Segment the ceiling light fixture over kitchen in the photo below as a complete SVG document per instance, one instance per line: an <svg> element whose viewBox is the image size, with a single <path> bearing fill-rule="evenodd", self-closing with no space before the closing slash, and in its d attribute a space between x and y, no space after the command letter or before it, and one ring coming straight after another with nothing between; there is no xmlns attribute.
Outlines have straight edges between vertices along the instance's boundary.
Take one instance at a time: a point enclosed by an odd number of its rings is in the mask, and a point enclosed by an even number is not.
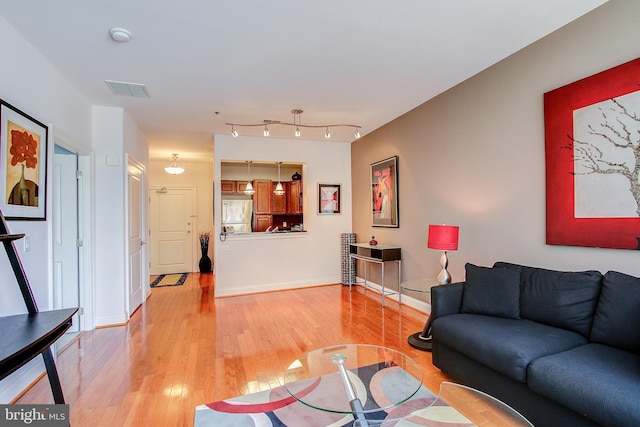
<svg viewBox="0 0 640 427"><path fill-rule="evenodd" d="M177 165L178 154L172 154L172 159L173 159L172 163L164 168L166 172L173 175L177 175L181 174L186 170L182 167Z"/></svg>
<svg viewBox="0 0 640 427"><path fill-rule="evenodd" d="M249 124L229 123L225 123L226 125L231 126L231 134L234 138L238 136L238 133L235 127L253 127L264 126L264 136L269 136L269 130L267 126L279 125L295 127L295 136L299 137L301 134L300 128L326 128L325 138L330 138L330 128L335 127L348 127L355 128L354 135L355 139L359 139L361 126L350 124L334 124L312 125L302 125L300 116L304 111L300 109L292 109L291 112L294 116L293 123L271 120L265 120L261 123Z"/></svg>
<svg viewBox="0 0 640 427"><path fill-rule="evenodd" d="M281 161L277 163L278 165L278 182L274 191L274 194L277 195L284 195L285 193L285 191L281 183L280 170L282 162Z"/></svg>
<svg viewBox="0 0 640 427"><path fill-rule="evenodd" d="M250 169L252 161L247 161L248 169L248 181L244 191L244 194L248 195L252 195L256 193L252 185L251 178L251 171Z"/></svg>

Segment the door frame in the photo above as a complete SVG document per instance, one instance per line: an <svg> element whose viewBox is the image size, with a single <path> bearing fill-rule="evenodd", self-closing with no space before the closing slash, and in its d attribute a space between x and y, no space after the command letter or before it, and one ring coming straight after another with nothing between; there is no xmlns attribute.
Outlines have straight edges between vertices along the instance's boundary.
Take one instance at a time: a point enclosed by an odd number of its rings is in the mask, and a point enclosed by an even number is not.
<svg viewBox="0 0 640 427"><path fill-rule="evenodd" d="M135 167L141 171L141 188L140 201L141 231L142 239L140 279L142 284L142 303L144 303L150 294L151 290L149 281L148 252L147 242L148 234L147 203L148 196L147 183L147 171L145 166L127 153L125 153L125 161L126 165L125 172L125 192L124 196L125 206L124 214L125 220L124 230L125 252L125 278L126 282L125 303L125 310L127 322L130 319L132 312L130 312L130 296L129 292L130 286L130 267L129 262L130 258L130 254L128 242L129 238L129 187L128 183L129 177L129 167Z"/></svg>
<svg viewBox="0 0 640 427"><path fill-rule="evenodd" d="M65 138L53 134L52 143L64 148L77 155L79 176L77 181L78 189L78 239L83 243L78 248L78 262L79 302L79 325L81 331L93 330L95 326L94 314L95 310L95 283L93 279L92 220L93 222L92 207L91 176L92 154L80 149ZM51 254L49 258L48 272L51 296L53 298L54 289L53 270L53 222L48 220L48 234L50 245L49 250ZM51 162L53 162L53 150L50 150L51 154ZM49 123L50 129L53 129L53 125ZM51 198L51 193L46 196ZM51 187L48 191L52 191Z"/></svg>

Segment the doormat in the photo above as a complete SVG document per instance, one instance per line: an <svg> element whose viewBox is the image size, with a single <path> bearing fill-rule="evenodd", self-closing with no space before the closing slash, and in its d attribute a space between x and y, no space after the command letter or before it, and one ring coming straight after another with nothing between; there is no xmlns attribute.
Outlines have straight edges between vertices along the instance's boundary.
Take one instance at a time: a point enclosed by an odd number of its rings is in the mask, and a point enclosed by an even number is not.
<svg viewBox="0 0 640 427"><path fill-rule="evenodd" d="M149 285L153 288L158 287L177 286L181 286L185 281L189 274L190 273L178 273L174 274L161 274Z"/></svg>
<svg viewBox="0 0 640 427"><path fill-rule="evenodd" d="M198 406L195 408L194 427L216 426L251 427L296 427L300 426L311 427L349 427L363 425L355 422L353 414L327 412L310 407L293 398L285 386L279 386L272 389ZM370 369L371 375L364 374L365 367L358 369L358 377L349 376L365 408L369 411L366 416L371 426L380 425L384 419L392 425L402 419L399 425L452 427L471 426L474 425L456 410L440 400L424 386L420 386L416 394L404 403L394 407L388 408L396 390L394 386L399 378L409 377L414 381L417 381L408 375L399 375L403 370L397 366L382 370ZM339 398L348 407L348 400L340 377L337 373L320 377L313 380L305 380L294 383L296 388L298 383L304 392L318 394L324 401L334 401Z"/></svg>

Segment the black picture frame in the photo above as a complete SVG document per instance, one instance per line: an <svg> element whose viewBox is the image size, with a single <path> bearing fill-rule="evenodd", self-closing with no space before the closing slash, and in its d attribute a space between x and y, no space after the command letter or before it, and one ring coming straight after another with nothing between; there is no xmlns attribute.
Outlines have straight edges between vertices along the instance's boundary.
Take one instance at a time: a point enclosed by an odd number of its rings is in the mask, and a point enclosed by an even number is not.
<svg viewBox="0 0 640 427"><path fill-rule="evenodd" d="M399 228L399 220L398 167L398 156L394 156L371 164L370 172L371 181L372 227L380 227Z"/></svg>

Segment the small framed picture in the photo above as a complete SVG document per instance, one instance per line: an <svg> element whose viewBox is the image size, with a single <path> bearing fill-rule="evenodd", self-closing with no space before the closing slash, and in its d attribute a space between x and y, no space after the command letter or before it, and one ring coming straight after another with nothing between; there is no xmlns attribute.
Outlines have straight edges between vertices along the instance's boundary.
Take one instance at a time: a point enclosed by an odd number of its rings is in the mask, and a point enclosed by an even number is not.
<svg viewBox="0 0 640 427"><path fill-rule="evenodd" d="M14 107L0 100L0 208L7 220L46 220L46 177L47 159L48 127Z"/></svg>
<svg viewBox="0 0 640 427"><path fill-rule="evenodd" d="M318 183L318 214L341 214L341 184L332 184Z"/></svg>

